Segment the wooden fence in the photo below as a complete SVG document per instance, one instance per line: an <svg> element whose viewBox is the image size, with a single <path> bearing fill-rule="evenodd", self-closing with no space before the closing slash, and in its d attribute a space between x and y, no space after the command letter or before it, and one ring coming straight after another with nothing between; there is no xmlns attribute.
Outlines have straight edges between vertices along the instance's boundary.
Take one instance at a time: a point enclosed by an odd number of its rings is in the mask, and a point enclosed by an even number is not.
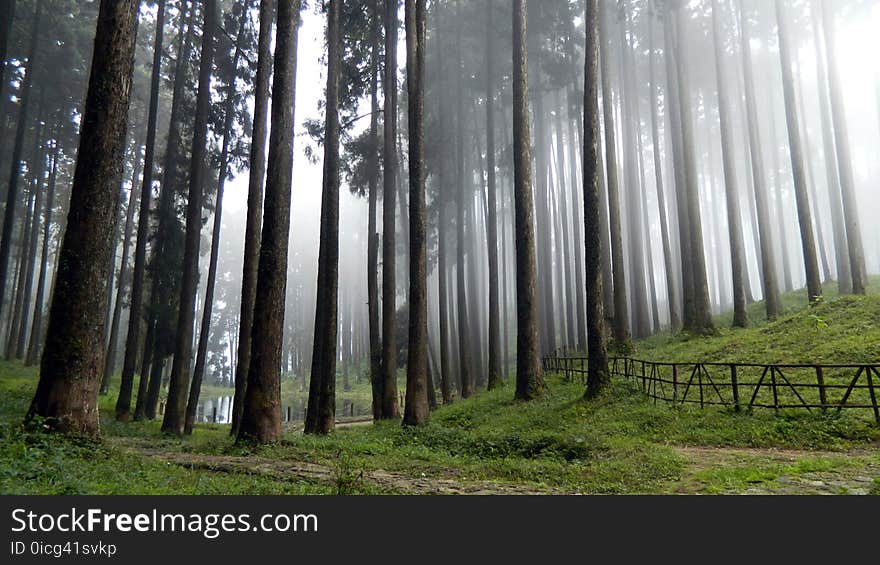
<svg viewBox="0 0 880 565"><path fill-rule="evenodd" d="M728 406L738 411L758 408L818 410L824 412L833 410L839 413L844 409L872 410L876 422L880 426L880 409L877 398L880 386L880 364L820 365L796 364L710 363L661 363L629 358L611 358L609 362L612 376L638 383L643 393L655 401L705 406ZM587 376L587 357L555 355L543 359L545 370L563 373L568 381L578 380L585 384Z"/></svg>

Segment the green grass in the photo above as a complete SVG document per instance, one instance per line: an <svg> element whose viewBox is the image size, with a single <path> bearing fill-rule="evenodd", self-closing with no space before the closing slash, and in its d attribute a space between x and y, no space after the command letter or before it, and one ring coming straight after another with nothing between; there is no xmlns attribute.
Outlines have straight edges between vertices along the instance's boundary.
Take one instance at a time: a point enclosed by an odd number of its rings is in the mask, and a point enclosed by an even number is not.
<svg viewBox="0 0 880 565"><path fill-rule="evenodd" d="M547 395L531 403L514 402L512 384L435 411L428 426L407 430L395 422L341 429L326 437L312 437L289 431L278 444L260 447L233 445L226 426L200 425L192 437L181 440L162 437L158 422L120 424L112 421L113 393L101 400L103 442L77 441L23 430L19 424L35 387L35 372L15 364L0 364L0 493L362 493L407 491L406 487L382 487L362 478L362 472L391 472L406 477L453 480L460 484L513 485L527 492L551 491L592 493L741 492L756 488L786 492L796 480L821 477L833 485L839 477L880 475L880 430L870 418L857 414L825 414L802 411L738 413L728 409L675 406L647 401L634 383L616 382L599 400L583 402L583 385L566 382L558 375L548 375ZM637 344L637 357L669 361L864 362L880 360L880 297L875 294L865 297L828 298L809 310L796 294L784 296L789 311L774 323L759 322L749 329L729 330L719 318L720 335L707 338L661 335ZM172 465L125 451L126 440L173 452L212 456L258 456L271 460L321 464L333 470L333 478L321 481L293 481L227 470L223 472ZM808 450L783 461L769 449ZM686 446L708 449L707 461L695 459ZM880 493L880 480L868 485L873 493ZM842 482L838 492L850 491L852 485ZM361 386L350 394L369 395Z"/></svg>
<svg viewBox="0 0 880 565"><path fill-rule="evenodd" d="M676 335L665 332L637 343L635 356L652 361L685 362L703 361L712 362L805 363L867 363L880 361L880 278L871 278L868 296L836 297L836 284L827 284L824 288L824 297L816 306L808 307L805 291L783 294L784 313L776 322L766 322L763 301L749 306L749 315L753 325L745 329L731 329L732 312L716 317L717 336L697 337L683 333Z"/></svg>

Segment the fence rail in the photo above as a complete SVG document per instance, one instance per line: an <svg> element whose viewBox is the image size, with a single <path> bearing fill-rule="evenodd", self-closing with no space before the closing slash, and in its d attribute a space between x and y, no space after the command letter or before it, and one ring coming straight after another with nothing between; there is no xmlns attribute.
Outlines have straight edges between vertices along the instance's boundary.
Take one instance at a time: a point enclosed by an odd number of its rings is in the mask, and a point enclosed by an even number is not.
<svg viewBox="0 0 880 565"><path fill-rule="evenodd" d="M876 422L880 426L880 409L877 390L880 386L880 364L825 364L689 363L653 362L630 358L610 358L611 376L637 382L646 396L652 400L681 404L698 404L702 407L711 406L729 406L738 411L758 408L819 410L825 412L834 409L838 414L844 409L872 410ZM563 373L567 381L579 380L585 384L587 376L587 357L555 355L542 359L545 370Z"/></svg>

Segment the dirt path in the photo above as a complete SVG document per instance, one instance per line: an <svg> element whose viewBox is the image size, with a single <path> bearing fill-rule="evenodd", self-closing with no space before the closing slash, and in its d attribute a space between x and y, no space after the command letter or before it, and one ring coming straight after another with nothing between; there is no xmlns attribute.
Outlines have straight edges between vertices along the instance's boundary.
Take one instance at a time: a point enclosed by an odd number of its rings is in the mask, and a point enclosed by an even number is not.
<svg viewBox="0 0 880 565"><path fill-rule="evenodd" d="M561 491L485 481L463 482L452 478L416 477L380 469L355 472L349 469L338 469L330 466L298 461L273 459L255 456L212 455L177 451L156 447L154 443L130 438L112 438L112 442L119 448L147 457L190 468L213 472L257 475L284 480L298 480L323 483L333 485L348 481L364 481L390 493L441 495L520 495L565 494Z"/></svg>
<svg viewBox="0 0 880 565"><path fill-rule="evenodd" d="M768 494L868 494L875 490L880 478L880 449L866 449L847 451L816 451L762 448L690 447L677 446L672 448L687 460L688 465L684 478L675 488L675 492L686 494L704 492L707 486L704 476L716 470L734 471L742 469L747 487L732 484L721 492L761 495Z"/></svg>

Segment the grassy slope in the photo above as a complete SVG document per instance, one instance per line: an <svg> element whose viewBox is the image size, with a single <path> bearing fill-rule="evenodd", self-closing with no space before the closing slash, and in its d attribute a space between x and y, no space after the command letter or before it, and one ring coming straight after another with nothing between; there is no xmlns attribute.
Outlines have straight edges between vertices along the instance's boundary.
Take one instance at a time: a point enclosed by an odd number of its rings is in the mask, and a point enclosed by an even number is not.
<svg viewBox="0 0 880 565"><path fill-rule="evenodd" d="M847 415L840 417L796 413L774 416L772 412L747 415L725 410L653 405L627 383L617 383L603 399L590 403L581 402L582 388L551 374L547 397L529 404L513 402L511 386L438 410L426 427L407 431L395 423L339 430L327 438L304 437L291 431L279 445L256 448L233 446L223 426L200 426L194 437L182 441L162 439L156 423L118 425L109 418L112 396L101 401L105 441L100 443L66 440L22 431L18 424L35 385L33 371L9 364L0 367L0 492L201 493L229 492L276 493L375 492L375 487L356 478L361 470L383 469L408 475L519 484L531 490L550 488L568 491L616 493L686 492L738 492L759 484L771 490L785 479L822 471L833 476L847 471L874 477L880 474L880 456L877 451L880 430L864 417ZM784 297L791 312L772 324L760 323L746 330L722 330L718 337L699 339L662 335L638 344L637 355L648 359L807 362L875 361L880 358L880 297L830 299L813 310L799 310L799 296ZM255 455L328 465L347 478L346 485L273 479L238 473L221 473L175 466L128 453L118 446L127 436L146 438L165 449L226 456ZM696 463L682 446L840 450L797 455L786 463L763 452L746 452L718 463ZM752 320L759 319L760 304L755 306ZM860 449L858 457L844 450Z"/></svg>

